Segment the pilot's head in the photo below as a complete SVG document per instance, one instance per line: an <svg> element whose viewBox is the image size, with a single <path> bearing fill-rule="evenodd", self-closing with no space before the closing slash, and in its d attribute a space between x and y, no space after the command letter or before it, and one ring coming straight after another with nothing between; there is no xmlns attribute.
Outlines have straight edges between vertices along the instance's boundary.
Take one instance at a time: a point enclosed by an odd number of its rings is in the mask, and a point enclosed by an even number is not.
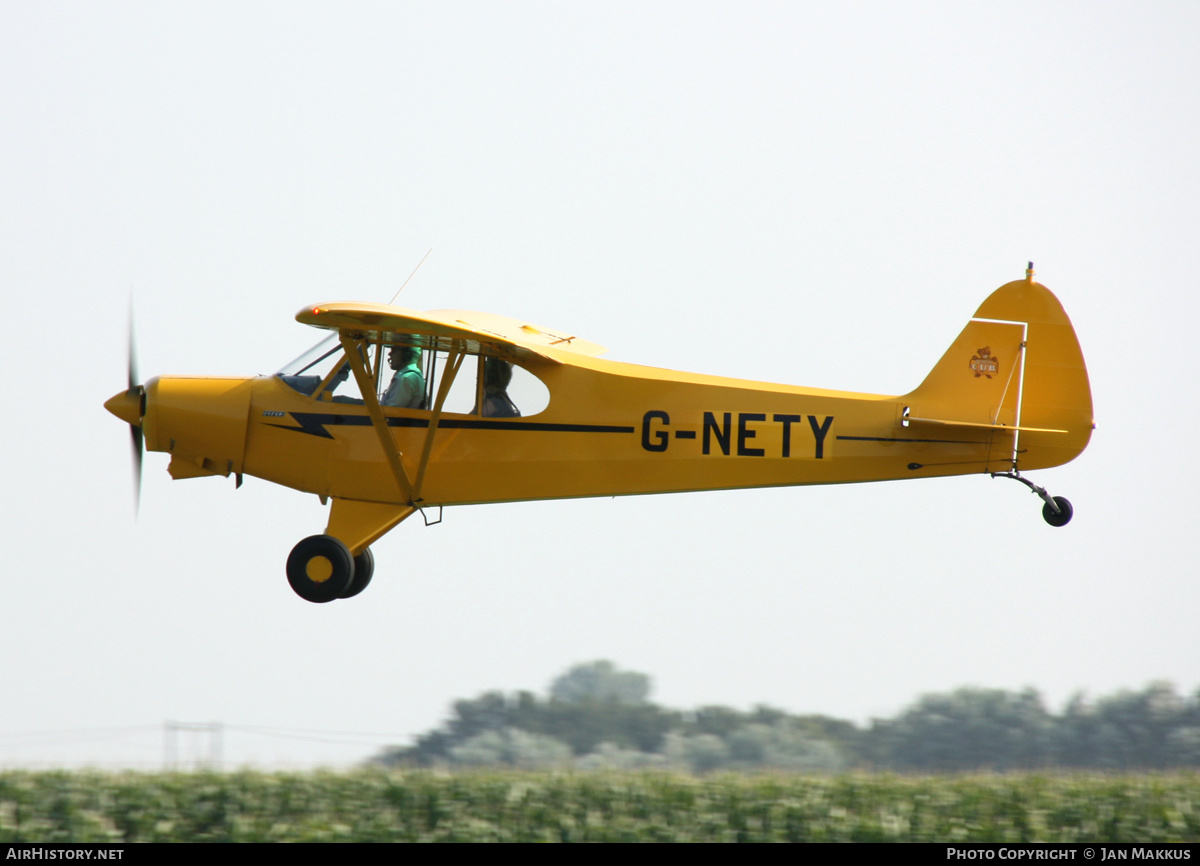
<svg viewBox="0 0 1200 866"><path fill-rule="evenodd" d="M485 362L485 370L484 383L486 388L503 390L507 389L512 377L512 364L496 358L488 357Z"/></svg>
<svg viewBox="0 0 1200 866"><path fill-rule="evenodd" d="M392 346L389 351L388 357L389 365L393 370L400 370L418 361L420 354L420 350L414 347L406 346Z"/></svg>

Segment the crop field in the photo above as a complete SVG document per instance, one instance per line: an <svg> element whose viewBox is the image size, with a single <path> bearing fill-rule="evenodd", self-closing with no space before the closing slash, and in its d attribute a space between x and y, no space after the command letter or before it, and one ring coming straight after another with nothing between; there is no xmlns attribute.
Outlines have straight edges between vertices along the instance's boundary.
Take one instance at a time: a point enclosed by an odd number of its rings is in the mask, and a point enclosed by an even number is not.
<svg viewBox="0 0 1200 866"><path fill-rule="evenodd" d="M856 774L837 776L763 775L694 776L662 773L460 772L362 770L349 772L283 773L204 773L0 772L0 842L90 841L116 843L178 841L804 841L1200 841L1200 774L1064 775L1027 774L920 777Z"/></svg>

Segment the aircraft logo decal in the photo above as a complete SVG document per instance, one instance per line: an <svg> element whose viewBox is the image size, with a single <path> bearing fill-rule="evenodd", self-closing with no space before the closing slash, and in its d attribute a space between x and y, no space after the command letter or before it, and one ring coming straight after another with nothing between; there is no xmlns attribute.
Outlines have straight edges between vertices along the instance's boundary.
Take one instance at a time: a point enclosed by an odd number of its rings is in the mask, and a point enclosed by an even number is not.
<svg viewBox="0 0 1200 866"><path fill-rule="evenodd" d="M972 357L970 363L970 367L974 372L975 377L978 378L982 375L990 379L998 373L998 358L992 356L990 347L983 347L977 350L978 354Z"/></svg>

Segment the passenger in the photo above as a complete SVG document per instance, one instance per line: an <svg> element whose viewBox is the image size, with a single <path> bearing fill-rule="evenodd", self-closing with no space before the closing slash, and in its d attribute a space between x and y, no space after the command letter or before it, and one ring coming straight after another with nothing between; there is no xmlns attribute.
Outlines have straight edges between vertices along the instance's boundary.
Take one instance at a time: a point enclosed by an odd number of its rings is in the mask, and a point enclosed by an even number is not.
<svg viewBox="0 0 1200 866"><path fill-rule="evenodd" d="M388 360L389 365L395 372L389 385L380 402L384 406L421 409L425 407L425 381L419 365L421 351L417 348L406 346L394 346L389 349Z"/></svg>
<svg viewBox="0 0 1200 866"><path fill-rule="evenodd" d="M485 359L482 404L478 413L484 417L520 417L520 412L509 397L506 390L512 378L512 364L490 357Z"/></svg>

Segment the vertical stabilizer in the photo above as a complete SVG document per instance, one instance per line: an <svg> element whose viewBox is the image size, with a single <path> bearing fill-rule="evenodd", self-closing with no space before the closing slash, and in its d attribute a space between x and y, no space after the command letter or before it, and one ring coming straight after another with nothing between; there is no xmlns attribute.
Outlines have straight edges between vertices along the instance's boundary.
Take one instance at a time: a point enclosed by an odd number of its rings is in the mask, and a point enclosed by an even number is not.
<svg viewBox="0 0 1200 866"><path fill-rule="evenodd" d="M1033 281L1030 269L1025 279L1009 283L992 292L921 385L905 398L912 418L952 425L995 427L1004 440L996 443L1015 455L1017 469L1026 470L1061 465L1075 458L1087 446L1093 428L1092 399L1085 363L1074 329L1060 302L1045 286Z"/></svg>

